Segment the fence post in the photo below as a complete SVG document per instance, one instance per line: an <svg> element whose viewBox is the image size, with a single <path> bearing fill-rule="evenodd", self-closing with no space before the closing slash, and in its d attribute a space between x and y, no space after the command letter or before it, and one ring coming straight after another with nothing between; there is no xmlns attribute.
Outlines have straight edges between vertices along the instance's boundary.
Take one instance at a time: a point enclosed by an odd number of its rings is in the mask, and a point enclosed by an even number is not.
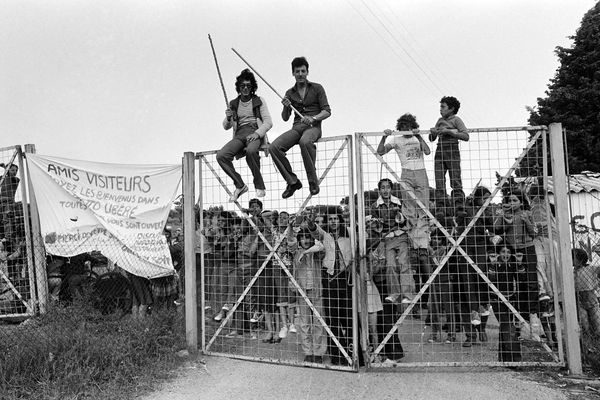
<svg viewBox="0 0 600 400"><path fill-rule="evenodd" d="M33 186L30 177L29 166L27 166L27 189L29 200L31 224L31 248L35 270L35 274L39 311L42 315L47 312L49 301L48 283L46 271L46 256L43 239L41 235L41 229L36 198ZM28 154L36 154L35 144L24 144L25 160Z"/></svg>
<svg viewBox="0 0 600 400"><path fill-rule="evenodd" d="M191 152L185 152L183 159L183 220L185 259L184 258L185 278L185 320L186 342L188 351L195 353L198 351L198 335L196 289L195 240L195 224L194 207L195 203L194 198L195 153Z"/></svg>
<svg viewBox="0 0 600 400"><path fill-rule="evenodd" d="M559 254L558 263L563 295L563 311L565 326L566 351L568 367L571 374L582 374L582 367L580 341L580 330L577 315L572 256L571 251L569 205L563 136L562 124L553 122L550 126L550 137L553 185L557 225Z"/></svg>

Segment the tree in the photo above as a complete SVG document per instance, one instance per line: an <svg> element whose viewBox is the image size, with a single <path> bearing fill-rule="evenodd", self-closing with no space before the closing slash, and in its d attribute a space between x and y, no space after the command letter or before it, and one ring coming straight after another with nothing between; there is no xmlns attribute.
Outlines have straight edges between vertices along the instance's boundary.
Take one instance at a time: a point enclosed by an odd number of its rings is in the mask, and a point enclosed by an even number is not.
<svg viewBox="0 0 600 400"><path fill-rule="evenodd" d="M546 98L537 98L537 108L529 108L530 114L529 125L548 125L553 122L561 122L566 131L569 173L579 173L585 170L600 171L600 2L599 2L584 15L580 26L575 35L570 37L574 41L571 48L557 47L555 51L560 63L555 76L551 81L546 92ZM536 164L541 165L541 140L521 164L517 176L532 175Z"/></svg>

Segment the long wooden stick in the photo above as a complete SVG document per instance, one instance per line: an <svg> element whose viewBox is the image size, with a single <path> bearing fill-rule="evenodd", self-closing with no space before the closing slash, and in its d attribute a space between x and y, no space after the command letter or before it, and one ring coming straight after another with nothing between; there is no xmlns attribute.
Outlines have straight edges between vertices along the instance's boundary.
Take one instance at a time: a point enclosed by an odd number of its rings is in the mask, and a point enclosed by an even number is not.
<svg viewBox="0 0 600 400"><path fill-rule="evenodd" d="M222 76L220 70L216 54L210 34L208 34L208 37L212 51L220 83L223 93L225 100L227 110L228 108L229 110L229 104L225 88L223 82Z"/></svg>
<svg viewBox="0 0 600 400"><path fill-rule="evenodd" d="M259 72L255 69L233 48L230 49L261 79L279 98L283 100L284 98L278 93L276 89L272 86L261 76ZM292 109L300 118L304 117L298 110L291 105L290 106Z"/></svg>

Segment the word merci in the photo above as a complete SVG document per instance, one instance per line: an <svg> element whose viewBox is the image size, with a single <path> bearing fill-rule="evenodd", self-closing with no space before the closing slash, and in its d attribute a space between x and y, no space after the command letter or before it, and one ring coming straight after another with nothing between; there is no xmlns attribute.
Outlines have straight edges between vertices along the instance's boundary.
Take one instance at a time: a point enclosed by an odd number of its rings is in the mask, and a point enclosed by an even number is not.
<svg viewBox="0 0 600 400"><path fill-rule="evenodd" d="M102 213L106 215L110 215L125 218L133 218L137 210L138 206L120 205L118 204L104 203L94 200L82 200L80 201L59 201L61 207L69 209L93 210L95 212Z"/></svg>
<svg viewBox="0 0 600 400"><path fill-rule="evenodd" d="M149 181L150 175L138 176L111 176L99 174L53 164L48 164L47 172L52 173L57 176L69 179L75 182L83 181L82 183L91 185L100 189L115 190L128 192L137 191L144 193L148 193L151 189L151 185Z"/></svg>

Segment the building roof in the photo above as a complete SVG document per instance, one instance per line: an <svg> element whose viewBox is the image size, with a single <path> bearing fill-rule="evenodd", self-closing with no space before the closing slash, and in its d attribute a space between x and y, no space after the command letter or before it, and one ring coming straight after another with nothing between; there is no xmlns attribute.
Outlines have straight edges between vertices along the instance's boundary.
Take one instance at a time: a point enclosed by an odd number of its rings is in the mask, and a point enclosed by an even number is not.
<svg viewBox="0 0 600 400"><path fill-rule="evenodd" d="M574 174L569 176L568 187L570 192L579 193L583 191L588 193L596 191L596 192L600 192L600 173L598 173L587 171L582 172L584 173L578 174ZM548 177L549 192L553 192L553 176Z"/></svg>

